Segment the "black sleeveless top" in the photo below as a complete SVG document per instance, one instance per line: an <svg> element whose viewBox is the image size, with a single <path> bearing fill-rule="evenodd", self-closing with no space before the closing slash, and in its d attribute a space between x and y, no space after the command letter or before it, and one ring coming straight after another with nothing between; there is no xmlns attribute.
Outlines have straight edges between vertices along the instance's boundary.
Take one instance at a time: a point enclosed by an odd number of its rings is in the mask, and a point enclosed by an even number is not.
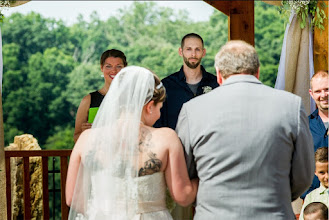
<svg viewBox="0 0 329 220"><path fill-rule="evenodd" d="M102 101L104 97L101 93L98 92L100 91L95 91L91 93L90 92L91 97L90 108L97 107L99 107L100 106Z"/></svg>

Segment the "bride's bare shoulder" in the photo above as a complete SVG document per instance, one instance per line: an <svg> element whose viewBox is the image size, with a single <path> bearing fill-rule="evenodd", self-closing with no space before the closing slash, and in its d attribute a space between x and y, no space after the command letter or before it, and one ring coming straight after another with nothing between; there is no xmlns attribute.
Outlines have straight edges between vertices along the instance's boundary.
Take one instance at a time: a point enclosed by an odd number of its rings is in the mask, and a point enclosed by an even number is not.
<svg viewBox="0 0 329 220"><path fill-rule="evenodd" d="M165 141L168 140L166 141L171 141L175 139L178 139L178 137L175 131L174 130L170 128L165 127L163 128L154 128L154 131L153 132L155 136L157 136L158 139L161 139Z"/></svg>
<svg viewBox="0 0 329 220"><path fill-rule="evenodd" d="M153 131L158 133L171 135L176 134L174 130L170 128L166 127L161 127L163 128L152 128L155 130Z"/></svg>

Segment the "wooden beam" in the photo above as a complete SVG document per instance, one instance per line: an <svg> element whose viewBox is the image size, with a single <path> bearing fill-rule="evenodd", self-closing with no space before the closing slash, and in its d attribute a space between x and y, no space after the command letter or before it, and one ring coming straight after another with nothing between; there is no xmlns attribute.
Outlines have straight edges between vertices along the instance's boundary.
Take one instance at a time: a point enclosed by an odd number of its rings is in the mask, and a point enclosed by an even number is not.
<svg viewBox="0 0 329 220"><path fill-rule="evenodd" d="M229 20L229 40L243 40L250 44L254 46L254 1L231 1Z"/></svg>
<svg viewBox="0 0 329 220"><path fill-rule="evenodd" d="M228 40L243 40L254 46L254 1L224 1L204 0L206 2L222 12L228 16Z"/></svg>
<svg viewBox="0 0 329 220"><path fill-rule="evenodd" d="M11 8L12 7L16 7L26 3L30 1L31 0L20 0L18 1L13 1L9 2Z"/></svg>
<svg viewBox="0 0 329 220"><path fill-rule="evenodd" d="M68 157L66 156L62 156L60 157L60 161L61 167L60 165L61 181L61 208L62 220L67 220L68 218L69 212L69 208L66 204L66 199L65 192L66 182L68 167Z"/></svg>
<svg viewBox="0 0 329 220"><path fill-rule="evenodd" d="M327 19L326 19L323 24L325 28L324 32L318 29L314 29L314 39L313 37L314 43L314 52L313 50L314 57L313 55L314 61L314 71L316 72L320 70L327 70L329 69L328 58L328 19ZM328 12L329 8L328 5L328 1L319 1L317 6L320 6L320 2L325 2L326 6L328 7L322 9L326 12L326 17L328 18Z"/></svg>
<svg viewBox="0 0 329 220"><path fill-rule="evenodd" d="M10 162L6 161L5 163L4 143L4 136L3 119L2 98L2 88L0 88L0 219L2 220L7 219L7 206L8 207L7 203L9 198L5 198L8 196L8 189L11 193L11 188L6 188L8 183L6 181L9 176L10 179L10 171L7 171L6 166L9 162L9 166L10 166ZM11 212L11 211L11 209L9 210L8 216ZM10 201L10 206L11 208L11 199ZM10 215L8 218L9 219Z"/></svg>
<svg viewBox="0 0 329 220"><path fill-rule="evenodd" d="M6 158L5 157L6 170L5 168L6 172L6 200L3 201L6 201L7 199L7 220L11 220L12 219L11 216L12 199L11 196L11 170L10 161L10 157ZM4 215L1 215L0 217L4 217ZM4 219L6 218L2 218L0 219Z"/></svg>
<svg viewBox="0 0 329 220"><path fill-rule="evenodd" d="M230 1L226 1L210 0L204 0L204 1L212 6L216 9L220 11L226 15L229 16L229 11Z"/></svg>

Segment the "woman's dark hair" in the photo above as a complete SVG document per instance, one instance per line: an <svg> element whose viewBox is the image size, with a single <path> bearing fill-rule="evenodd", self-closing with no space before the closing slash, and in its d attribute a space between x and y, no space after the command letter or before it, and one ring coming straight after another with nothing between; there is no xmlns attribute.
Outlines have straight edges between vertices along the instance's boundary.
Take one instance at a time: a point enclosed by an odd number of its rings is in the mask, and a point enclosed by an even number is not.
<svg viewBox="0 0 329 220"><path fill-rule="evenodd" d="M166 91L164 86L163 86L161 81L157 75L151 71L153 73L155 82L155 86L153 96L151 100L155 101L154 102L154 105L158 104L160 102L164 102L166 97Z"/></svg>
<svg viewBox="0 0 329 220"><path fill-rule="evenodd" d="M106 59L110 57L121 58L124 65L125 66L127 66L128 63L127 62L125 54L121 51L116 49L109 49L111 50L106 50L101 56L100 62L101 66L103 66L105 62Z"/></svg>

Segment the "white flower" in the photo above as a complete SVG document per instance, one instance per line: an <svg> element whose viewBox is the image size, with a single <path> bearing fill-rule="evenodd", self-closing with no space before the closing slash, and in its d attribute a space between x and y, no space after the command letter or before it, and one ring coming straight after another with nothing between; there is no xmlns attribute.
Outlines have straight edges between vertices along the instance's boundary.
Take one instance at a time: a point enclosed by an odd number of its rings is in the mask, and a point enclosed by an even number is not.
<svg viewBox="0 0 329 220"><path fill-rule="evenodd" d="M10 7L10 1L8 0L4 0L0 1L0 7Z"/></svg>
<svg viewBox="0 0 329 220"><path fill-rule="evenodd" d="M288 0L288 4L290 5L291 9L292 9L296 12L300 10L300 9L305 7L306 6L310 3L310 0Z"/></svg>
<svg viewBox="0 0 329 220"><path fill-rule="evenodd" d="M212 87L208 86L204 86L203 88L202 86L203 92L204 94L209 92L212 91Z"/></svg>

